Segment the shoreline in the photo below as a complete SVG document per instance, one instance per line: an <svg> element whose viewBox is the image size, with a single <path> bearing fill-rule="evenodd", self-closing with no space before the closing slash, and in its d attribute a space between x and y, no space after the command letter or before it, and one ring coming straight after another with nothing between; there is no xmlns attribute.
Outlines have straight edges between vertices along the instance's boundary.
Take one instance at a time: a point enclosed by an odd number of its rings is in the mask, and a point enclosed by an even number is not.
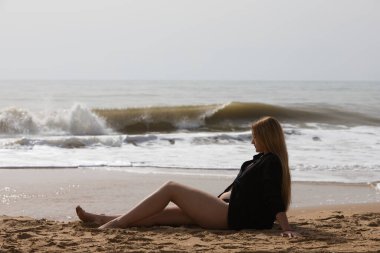
<svg viewBox="0 0 380 253"><path fill-rule="evenodd" d="M151 166L123 166L117 165L113 166L103 165L96 166L92 165L88 166L79 166L73 165L75 166L8 166L0 167L0 173L4 171L25 170L23 171L32 170L89 170L94 171L99 170L103 170L111 172L121 172L139 174L148 174L181 175L196 176L195 171L200 172L201 175L209 176L220 177L234 178L238 173L240 169L230 168L225 168L221 169L215 168L185 168L181 167ZM337 185L360 186L367 185L371 186L376 187L375 184L380 184L380 180L368 181L364 182L364 181L355 182L333 181L326 180L322 181L302 180L292 180L292 183L301 184L303 183L308 184L322 185L331 184Z"/></svg>
<svg viewBox="0 0 380 253"><path fill-rule="evenodd" d="M32 169L0 170L0 215L19 216L27 216L35 218L43 218L61 221L70 221L75 219L75 206L79 204L87 211L103 213L124 213L167 181L174 181L200 189L216 196L222 192L233 180L235 175L229 173L225 175L204 174L200 175L178 174L153 171L148 170L143 173L136 173L129 171L108 171L104 169L49 169L39 170ZM369 203L380 203L380 192L367 184L357 184L314 182L293 182L291 210L301 208L313 207L318 208L331 207L335 205Z"/></svg>

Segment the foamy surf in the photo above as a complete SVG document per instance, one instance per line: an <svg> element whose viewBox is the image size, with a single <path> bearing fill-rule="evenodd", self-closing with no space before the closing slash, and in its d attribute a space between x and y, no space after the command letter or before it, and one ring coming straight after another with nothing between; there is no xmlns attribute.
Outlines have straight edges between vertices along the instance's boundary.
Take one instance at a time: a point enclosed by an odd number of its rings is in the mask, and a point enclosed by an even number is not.
<svg viewBox="0 0 380 253"><path fill-rule="evenodd" d="M241 132L185 132L126 135L115 134L111 135L83 136L23 136L0 139L0 147L2 154L0 167L43 167L60 168L65 167L138 170L142 168L173 168L183 170L187 173L200 174L199 170L213 170L215 174L222 175L231 170L235 171L239 170L241 162L250 159L254 153L254 147L250 144L251 138L250 130ZM303 128L289 124L284 124L284 128L288 146L293 180L300 181L359 183L371 182L380 177L380 166L377 161L377 155L380 151L380 128L371 126L350 127L344 126L337 127L317 124L308 124Z"/></svg>
<svg viewBox="0 0 380 253"><path fill-rule="evenodd" d="M43 111L33 112L25 109L17 108L10 108L0 111L0 134L8 136L17 135L86 135L101 135L109 133L113 133L111 129L107 127L106 121L85 106L80 104L75 104L69 109L64 109L52 111Z"/></svg>

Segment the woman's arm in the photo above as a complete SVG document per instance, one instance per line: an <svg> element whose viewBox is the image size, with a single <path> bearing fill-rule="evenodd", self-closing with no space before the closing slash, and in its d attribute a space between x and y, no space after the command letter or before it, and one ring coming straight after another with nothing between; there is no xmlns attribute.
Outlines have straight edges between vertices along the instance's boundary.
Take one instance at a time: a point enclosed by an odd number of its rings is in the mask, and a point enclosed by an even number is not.
<svg viewBox="0 0 380 253"><path fill-rule="evenodd" d="M300 236L300 234L292 230L289 224L288 219L286 213L287 212L280 212L276 214L276 219L280 225L283 231L281 234L283 236L293 237Z"/></svg>

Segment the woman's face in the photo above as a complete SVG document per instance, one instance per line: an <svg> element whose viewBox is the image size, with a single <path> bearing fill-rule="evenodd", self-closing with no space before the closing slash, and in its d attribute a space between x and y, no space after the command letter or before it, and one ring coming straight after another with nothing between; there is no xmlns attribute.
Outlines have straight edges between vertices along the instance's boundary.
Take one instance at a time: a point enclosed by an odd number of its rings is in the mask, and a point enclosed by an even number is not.
<svg viewBox="0 0 380 253"><path fill-rule="evenodd" d="M265 153L266 151L263 146L259 138L256 137L253 131L252 132L252 141L251 143L255 146L256 152L261 153Z"/></svg>

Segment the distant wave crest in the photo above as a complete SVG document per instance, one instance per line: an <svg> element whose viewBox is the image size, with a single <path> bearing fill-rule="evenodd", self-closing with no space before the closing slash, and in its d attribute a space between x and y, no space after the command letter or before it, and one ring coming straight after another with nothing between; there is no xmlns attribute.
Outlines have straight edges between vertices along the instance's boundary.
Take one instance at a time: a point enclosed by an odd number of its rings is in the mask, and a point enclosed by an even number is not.
<svg viewBox="0 0 380 253"><path fill-rule="evenodd" d="M322 123L348 125L376 125L380 124L380 119L357 113L328 108L290 108L273 105L258 103L250 103L233 102L223 105L206 105L184 106L160 107L133 108L121 109L95 109L94 112L106 120L109 126L117 132L129 134L137 134L151 132L170 132L178 130L201 131L238 131L247 128L250 123L264 116L273 116L284 122L304 124L302 123Z"/></svg>

